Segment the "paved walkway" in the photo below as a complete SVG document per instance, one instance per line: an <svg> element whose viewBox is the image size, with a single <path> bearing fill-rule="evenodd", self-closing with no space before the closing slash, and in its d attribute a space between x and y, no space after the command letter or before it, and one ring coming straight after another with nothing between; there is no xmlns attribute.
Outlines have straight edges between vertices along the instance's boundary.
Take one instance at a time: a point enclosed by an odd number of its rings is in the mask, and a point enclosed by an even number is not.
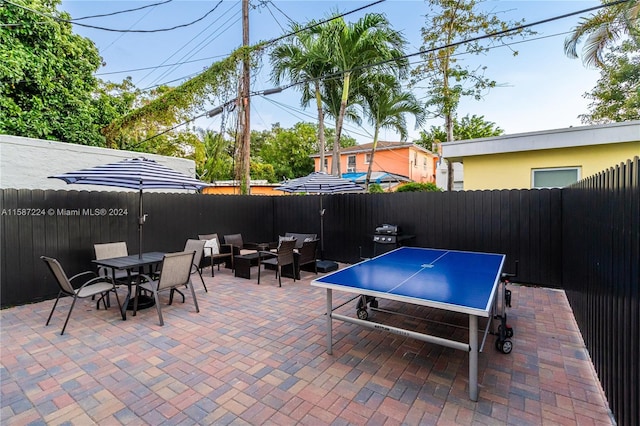
<svg viewBox="0 0 640 426"><path fill-rule="evenodd" d="M183 425L198 424L347 425L471 425L612 425L607 405L563 291L514 285L509 320L515 331L513 352L507 356L496 351L491 335L479 361L479 401L468 400L468 357L467 353L340 322L334 322L334 354L327 356L325 343L324 290L308 285L314 274L303 273L302 282L284 278L280 289L271 270L258 287L254 267L251 281L233 277L229 270L216 271L215 278L205 276L209 293L195 280L201 312L196 314L188 292L186 302L163 307L165 326L160 328L155 308L145 310L123 322L114 309L96 311L93 302L81 300L75 309L64 336L59 335L70 300L61 301L48 328L44 326L53 300L0 311L1 421L2 425L57 424L88 425ZM464 336L467 331L396 315L397 324ZM380 307L394 308L440 320L442 313L381 301ZM334 304L347 298L334 292ZM353 315L353 303L340 309ZM370 319L390 315L375 311Z"/></svg>

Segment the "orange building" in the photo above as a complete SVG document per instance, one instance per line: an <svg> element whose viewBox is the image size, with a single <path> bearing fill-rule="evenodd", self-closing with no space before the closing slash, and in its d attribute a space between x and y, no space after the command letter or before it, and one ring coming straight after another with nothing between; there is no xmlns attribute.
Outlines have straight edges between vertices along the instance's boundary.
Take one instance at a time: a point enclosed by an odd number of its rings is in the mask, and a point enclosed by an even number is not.
<svg viewBox="0 0 640 426"><path fill-rule="evenodd" d="M412 142L395 142L379 141L373 159L372 172L385 172L404 176L411 181L420 183L435 182L436 165L438 157L430 151ZM340 175L347 173L367 172L371 158L371 150L373 143L368 143L341 149L340 154ZM331 174L332 152L326 152L325 157L325 171ZM315 166L315 171L320 171L320 154L315 154L311 156L314 160Z"/></svg>
<svg viewBox="0 0 640 426"><path fill-rule="evenodd" d="M216 194L239 195L241 194L239 183L236 181L218 181L210 184L211 186L203 188L202 193L207 194ZM287 195L286 192L276 190L273 188L280 186L279 182L271 184L264 180L257 180L255 181L251 181L251 195Z"/></svg>

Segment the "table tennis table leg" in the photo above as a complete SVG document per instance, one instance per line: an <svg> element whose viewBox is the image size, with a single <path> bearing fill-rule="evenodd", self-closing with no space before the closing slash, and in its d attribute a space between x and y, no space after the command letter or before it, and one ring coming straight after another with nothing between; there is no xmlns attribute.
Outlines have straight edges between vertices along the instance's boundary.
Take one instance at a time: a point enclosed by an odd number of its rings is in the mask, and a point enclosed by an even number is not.
<svg viewBox="0 0 640 426"><path fill-rule="evenodd" d="M469 390L469 398L473 401L478 401L478 317L470 314L469 317Z"/></svg>
<svg viewBox="0 0 640 426"><path fill-rule="evenodd" d="M327 337L327 352L330 356L332 353L332 290L328 288L326 290L327 294L326 295L326 303Z"/></svg>

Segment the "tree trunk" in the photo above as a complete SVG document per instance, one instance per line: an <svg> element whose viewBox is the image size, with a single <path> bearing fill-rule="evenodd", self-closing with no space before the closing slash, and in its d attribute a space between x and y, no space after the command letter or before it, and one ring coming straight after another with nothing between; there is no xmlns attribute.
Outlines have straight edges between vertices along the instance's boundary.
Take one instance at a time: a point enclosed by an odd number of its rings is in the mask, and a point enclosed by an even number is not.
<svg viewBox="0 0 640 426"><path fill-rule="evenodd" d="M243 106L242 113L244 116L242 151L242 171L241 194L250 194L250 62L248 58L244 58L243 65L242 102ZM243 46L249 46L249 0L242 0L242 12L243 42Z"/></svg>
<svg viewBox="0 0 640 426"><path fill-rule="evenodd" d="M333 146L332 163L332 175L340 176L341 172L340 161L340 139L348 99L350 80L350 73L346 72L344 75L343 88L342 96L339 114L336 124L336 132Z"/></svg>
<svg viewBox="0 0 640 426"><path fill-rule="evenodd" d="M374 160L374 156L377 148L378 137L379 131L377 127L376 127L374 131L374 135L373 144L371 150L370 159L368 167L368 169L365 181L365 191L368 192L369 186L370 181L372 172L372 168Z"/></svg>
<svg viewBox="0 0 640 426"><path fill-rule="evenodd" d="M319 171L326 172L325 165L325 145L324 122L324 115L322 105L322 101L320 87L318 82L316 82L315 93L316 97L318 120L318 146L320 157L320 164Z"/></svg>
<svg viewBox="0 0 640 426"><path fill-rule="evenodd" d="M452 115L448 113L445 116L445 125L446 129L447 141L454 141L453 126L453 120ZM452 191L454 183L454 174L452 162L446 159L447 163L447 191Z"/></svg>

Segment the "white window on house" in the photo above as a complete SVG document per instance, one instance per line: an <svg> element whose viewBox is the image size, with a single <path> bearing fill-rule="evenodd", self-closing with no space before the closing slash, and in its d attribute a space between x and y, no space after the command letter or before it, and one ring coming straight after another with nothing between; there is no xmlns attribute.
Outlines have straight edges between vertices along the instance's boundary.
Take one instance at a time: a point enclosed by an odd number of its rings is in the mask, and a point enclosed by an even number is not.
<svg viewBox="0 0 640 426"><path fill-rule="evenodd" d="M347 172L356 172L356 157L357 156L353 155L348 156Z"/></svg>
<svg viewBox="0 0 640 426"><path fill-rule="evenodd" d="M324 159L324 170L327 171L328 169L328 159L326 156Z"/></svg>
<svg viewBox="0 0 640 426"><path fill-rule="evenodd" d="M427 170L427 157L423 157L423 170Z"/></svg>
<svg viewBox="0 0 640 426"><path fill-rule="evenodd" d="M369 164L371 161L371 155L370 153L366 153L365 156L364 164L365 162L365 164Z"/></svg>
<svg viewBox="0 0 640 426"><path fill-rule="evenodd" d="M576 182L581 178L581 167L566 167L562 168L532 169L532 181L531 188L559 188L567 186Z"/></svg>

